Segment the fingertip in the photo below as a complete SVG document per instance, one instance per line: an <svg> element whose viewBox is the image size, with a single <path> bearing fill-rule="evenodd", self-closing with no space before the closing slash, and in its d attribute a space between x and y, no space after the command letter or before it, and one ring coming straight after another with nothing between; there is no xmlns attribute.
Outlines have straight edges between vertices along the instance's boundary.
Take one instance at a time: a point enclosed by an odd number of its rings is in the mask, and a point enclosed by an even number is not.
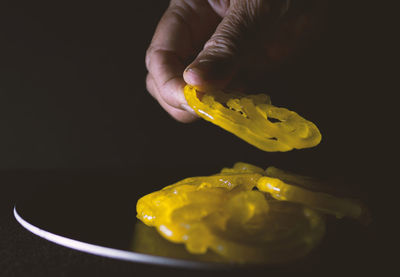
<svg viewBox="0 0 400 277"><path fill-rule="evenodd" d="M204 59L200 59L195 61L185 69L184 74L184 80L188 83L195 86L200 86L215 80L222 79L220 78L224 76L218 76L218 74L221 75L221 70L224 71L219 64L211 60Z"/></svg>
<svg viewBox="0 0 400 277"><path fill-rule="evenodd" d="M232 78L234 70L233 66L229 63L225 61L214 61L206 59L202 59L194 62L185 69L183 76L185 82L189 84L197 87L201 89L218 88L223 88L229 83Z"/></svg>
<svg viewBox="0 0 400 277"><path fill-rule="evenodd" d="M159 84L160 96L164 102L165 101L169 105L173 107L178 109L182 109L181 106L183 104L187 104L187 102L183 92L184 88L186 84L180 74L180 76L175 77L171 79L167 82L162 84Z"/></svg>
<svg viewBox="0 0 400 277"><path fill-rule="evenodd" d="M183 75L184 81L189 84L195 86L199 86L205 83L205 81L203 77L204 76L203 72L198 69L199 68L189 66L189 67L186 68Z"/></svg>

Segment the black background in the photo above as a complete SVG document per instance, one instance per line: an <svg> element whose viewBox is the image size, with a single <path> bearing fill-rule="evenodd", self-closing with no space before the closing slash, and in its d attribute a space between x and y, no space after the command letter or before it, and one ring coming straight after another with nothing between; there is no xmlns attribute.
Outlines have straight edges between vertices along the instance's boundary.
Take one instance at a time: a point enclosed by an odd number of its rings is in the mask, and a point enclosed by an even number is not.
<svg viewBox="0 0 400 277"><path fill-rule="evenodd" d="M374 235L384 218L383 211L384 196L376 196L382 187L388 189L386 181L390 170L387 160L394 153L386 110L391 101L386 98L384 84L380 78L385 69L385 48L382 40L386 35L386 28L382 27L385 16L374 6L330 1L322 33L314 39L309 49L285 68L265 77L265 92L270 94L274 104L290 108L317 124L323 136L321 144L315 148L281 153L265 153L213 125L203 121L187 124L179 123L170 118L146 92L144 56L156 25L169 1L92 1L88 0L63 2L42 0L34 1L4 1L0 3L0 155L1 202L0 241L0 276L57 274L65 276L84 272L133 274L137 268L128 264L90 256L56 246L30 235L15 223L11 216L11 208L18 196L43 183L55 182L61 185L81 181L84 176L92 176L86 180L94 182L104 176L129 176L129 172L156 169L154 174L163 175L168 182L187 176L210 174L237 161L249 162L264 167L271 165L296 172L338 181L337 185L346 188L369 205L374 216ZM377 232L370 240L378 240ZM132 180L134 187L141 184Z"/></svg>

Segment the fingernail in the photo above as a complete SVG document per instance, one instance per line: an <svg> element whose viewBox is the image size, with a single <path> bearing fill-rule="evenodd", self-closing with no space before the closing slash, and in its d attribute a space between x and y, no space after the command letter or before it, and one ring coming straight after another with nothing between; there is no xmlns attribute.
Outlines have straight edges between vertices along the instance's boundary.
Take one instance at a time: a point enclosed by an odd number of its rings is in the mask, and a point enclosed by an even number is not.
<svg viewBox="0 0 400 277"><path fill-rule="evenodd" d="M227 74L228 76L228 71L230 71L229 67L229 63L225 61L213 61L205 59L201 60L199 60L193 63L186 71L192 73L205 80L218 80L224 78Z"/></svg>
<svg viewBox="0 0 400 277"><path fill-rule="evenodd" d="M181 104L181 106L180 104L181 108L190 113L196 116L198 116L196 113L189 105L185 104Z"/></svg>

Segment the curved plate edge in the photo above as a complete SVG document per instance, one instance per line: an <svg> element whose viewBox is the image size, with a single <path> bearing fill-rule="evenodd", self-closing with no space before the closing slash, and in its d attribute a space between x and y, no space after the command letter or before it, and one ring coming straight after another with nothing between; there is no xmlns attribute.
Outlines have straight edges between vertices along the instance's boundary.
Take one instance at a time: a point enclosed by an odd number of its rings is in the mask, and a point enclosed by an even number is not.
<svg viewBox="0 0 400 277"><path fill-rule="evenodd" d="M138 253L106 247L92 244L72 239L55 234L39 228L28 222L20 216L15 205L13 211L14 217L20 225L30 232L44 239L65 247L87 253L110 258L134 262L172 267L176 267L198 269L226 269L230 266L216 263L207 263L190 261L151 255Z"/></svg>

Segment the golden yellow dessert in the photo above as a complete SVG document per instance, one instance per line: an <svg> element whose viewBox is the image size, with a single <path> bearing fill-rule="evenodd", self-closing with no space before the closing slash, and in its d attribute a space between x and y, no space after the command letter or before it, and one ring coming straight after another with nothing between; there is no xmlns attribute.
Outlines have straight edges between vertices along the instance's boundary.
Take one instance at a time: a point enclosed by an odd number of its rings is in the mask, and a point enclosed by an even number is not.
<svg viewBox="0 0 400 277"><path fill-rule="evenodd" d="M331 196L327 194L315 192L287 183L273 177L266 176L268 171L256 166L244 163L236 163L233 168L225 168L215 175L209 176L188 178L142 197L137 203L137 217L148 226L154 226L163 237L174 243L184 243L189 252L195 254L203 254L210 250L225 258L228 262L249 263L276 263L288 261L304 256L317 246L324 234L325 228L324 215L320 212L327 212L338 216L361 217L361 209L356 202ZM285 173L295 179L307 180L306 177Z"/></svg>
<svg viewBox="0 0 400 277"><path fill-rule="evenodd" d="M202 118L213 123L234 134L240 138L264 151L288 151L294 148L299 149L316 146L321 140L321 135L315 124L303 118L296 113L285 108L277 107L272 105L269 96L264 94L253 95L249 95L238 93L225 93L221 91L209 91L204 94L199 93L194 86L186 85L184 89L184 94L189 106Z"/></svg>
<svg viewBox="0 0 400 277"><path fill-rule="evenodd" d="M278 200L299 203L313 208L322 212L332 214L339 218L346 216L356 219L360 218L363 210L360 204L352 200L337 197L327 194L328 193L315 192L299 187L293 185L287 184L279 179L268 177L263 177L258 180L257 188L261 191L269 193L274 198Z"/></svg>

